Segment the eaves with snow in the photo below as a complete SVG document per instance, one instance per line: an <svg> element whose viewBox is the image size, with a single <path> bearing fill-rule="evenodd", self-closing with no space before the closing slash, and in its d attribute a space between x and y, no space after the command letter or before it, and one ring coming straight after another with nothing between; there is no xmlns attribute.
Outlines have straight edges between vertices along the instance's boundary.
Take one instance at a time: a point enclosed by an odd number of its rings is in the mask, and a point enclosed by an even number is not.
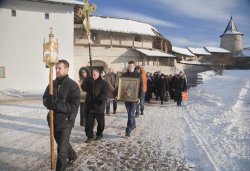
<svg viewBox="0 0 250 171"><path fill-rule="evenodd" d="M244 48L242 51L244 57L250 57L250 48Z"/></svg>
<svg viewBox="0 0 250 171"><path fill-rule="evenodd" d="M248 48L244 48L240 51L234 53L234 57L250 57L250 47Z"/></svg>
<svg viewBox="0 0 250 171"><path fill-rule="evenodd" d="M144 54L145 55L149 57L155 57L170 58L174 58L176 57L172 55L165 52L161 51L157 49L151 49L153 50L146 49L142 49L138 48L138 49L136 48L135 50L139 51L139 52Z"/></svg>
<svg viewBox="0 0 250 171"><path fill-rule="evenodd" d="M209 53L206 49L202 48L195 48L187 47L190 52L196 55L211 55L211 53Z"/></svg>
<svg viewBox="0 0 250 171"><path fill-rule="evenodd" d="M215 47L204 47L208 52L213 53L232 53L230 51L223 48Z"/></svg>
<svg viewBox="0 0 250 171"><path fill-rule="evenodd" d="M191 61L187 61L183 60L181 61L180 62L180 63L188 65L203 65L204 67L204 65L208 66L209 65L213 65L209 62L202 62L197 60Z"/></svg>
<svg viewBox="0 0 250 171"><path fill-rule="evenodd" d="M134 34L144 35L151 36L159 36L160 34L157 30L156 28L149 24L144 22L132 20L131 19L119 18L110 17L102 16L91 16L90 19L91 30L95 30L111 32L125 33ZM78 24L74 26L77 28L79 28L83 26L81 25L79 26Z"/></svg>
<svg viewBox="0 0 250 171"><path fill-rule="evenodd" d="M174 46L172 46L172 50L175 54L176 53L183 55L194 57L195 55L190 52L187 48L183 48Z"/></svg>

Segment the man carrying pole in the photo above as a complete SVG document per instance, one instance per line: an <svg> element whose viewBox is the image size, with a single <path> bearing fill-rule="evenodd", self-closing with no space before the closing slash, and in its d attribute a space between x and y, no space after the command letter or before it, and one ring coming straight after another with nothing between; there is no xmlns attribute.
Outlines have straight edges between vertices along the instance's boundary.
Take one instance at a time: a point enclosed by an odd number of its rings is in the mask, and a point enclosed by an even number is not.
<svg viewBox="0 0 250 171"><path fill-rule="evenodd" d="M53 82L53 96L49 90L49 86L47 87L43 96L43 103L48 109L54 113L54 117L53 124L51 124L50 115L48 115L48 119L49 125L53 125L55 130L54 133L54 137L57 144L57 151L58 155L56 165L56 171L65 171L67 165L72 164L76 160L77 156L76 152L73 149L69 141L72 128L74 125L80 102L80 90L78 84L68 76L69 64L66 60L59 60L56 65L56 78Z"/></svg>

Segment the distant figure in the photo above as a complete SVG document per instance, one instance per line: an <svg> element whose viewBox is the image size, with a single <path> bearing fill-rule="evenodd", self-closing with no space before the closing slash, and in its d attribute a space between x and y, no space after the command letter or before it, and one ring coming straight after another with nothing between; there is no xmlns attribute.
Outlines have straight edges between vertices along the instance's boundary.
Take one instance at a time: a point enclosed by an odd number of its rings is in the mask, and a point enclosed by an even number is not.
<svg viewBox="0 0 250 171"><path fill-rule="evenodd" d="M85 104L86 94L87 93L81 90L80 103L80 126L86 127L85 126L86 118L86 114L84 110ZM79 77L80 79L78 83L79 83L79 86L80 88L84 80L86 80L90 75L88 68L84 67L82 67L79 71Z"/></svg>
<svg viewBox="0 0 250 171"><path fill-rule="evenodd" d="M159 93L161 104L163 104L166 99L165 100L166 96L166 92L168 91L168 83L166 79L165 80L165 76L166 75L162 74L161 75L158 82L158 90L157 90Z"/></svg>
<svg viewBox="0 0 250 171"><path fill-rule="evenodd" d="M167 75L165 75L166 85L165 99L165 102L168 102L169 98L169 76Z"/></svg>
<svg viewBox="0 0 250 171"><path fill-rule="evenodd" d="M84 81L81 87L83 91L87 92L85 103L86 103L85 107L86 117L85 132L88 139L84 142L88 143L94 140L99 140L102 139L105 125L105 119L104 115L105 105L105 100L107 99L108 93L108 85L106 81L101 78L100 71L97 69L93 69L92 73L93 77L90 77ZM94 132L93 134L94 122L96 118L98 124L97 129L96 138L94 139Z"/></svg>
<svg viewBox="0 0 250 171"><path fill-rule="evenodd" d="M69 67L69 63L65 60L59 60L56 66L56 78L53 82L53 95L49 94L49 86L47 87L43 96L43 104L50 110L54 110L54 137L57 144L57 154L56 171L64 171L68 165L72 165L77 158L77 154L73 149L69 141L72 128L74 125L80 102L80 90L78 85L76 82L69 78L68 73ZM49 114L48 116L48 123L49 121Z"/></svg>
<svg viewBox="0 0 250 171"><path fill-rule="evenodd" d="M145 101L149 103L150 103L151 97L152 99L153 85L153 79L151 73L147 73L147 90L145 96Z"/></svg>
<svg viewBox="0 0 250 171"><path fill-rule="evenodd" d="M183 71L180 71L178 75L176 77L174 81L174 86L173 88L175 89L173 89L175 93L175 99L177 102L177 106L179 107L181 106L182 98L182 93L183 91L187 91L187 85L184 73Z"/></svg>
<svg viewBox="0 0 250 171"><path fill-rule="evenodd" d="M143 115L144 113L144 108L145 96L147 89L147 77L144 69L142 68L144 67L138 66L137 65L136 69L139 74L140 74L142 81L142 89L140 91L142 92L140 96L140 102L141 103L137 104L136 110L135 117L139 117L139 112L140 110L140 115Z"/></svg>
<svg viewBox="0 0 250 171"><path fill-rule="evenodd" d="M175 76L170 75L169 78L169 91L170 99L173 100L174 100L175 97L173 89L174 89L174 84L176 76L174 75Z"/></svg>
<svg viewBox="0 0 250 171"><path fill-rule="evenodd" d="M115 95L117 87L118 87L118 78L117 74L115 74L112 68L109 68L108 74L105 75L104 80L107 81L109 89L108 90L108 99L106 101L106 115L110 115L110 104L111 100L113 104L113 114L116 114L117 106L117 102L115 98L116 95Z"/></svg>
<svg viewBox="0 0 250 171"><path fill-rule="evenodd" d="M158 83L160 75L160 72L156 72L154 73L153 82L153 91L156 98L157 101L159 97L158 87Z"/></svg>

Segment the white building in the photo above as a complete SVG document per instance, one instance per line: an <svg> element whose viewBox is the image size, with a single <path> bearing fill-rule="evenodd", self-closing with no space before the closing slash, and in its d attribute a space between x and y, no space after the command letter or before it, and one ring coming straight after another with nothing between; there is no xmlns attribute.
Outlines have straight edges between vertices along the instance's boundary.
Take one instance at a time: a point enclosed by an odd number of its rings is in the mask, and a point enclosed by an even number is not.
<svg viewBox="0 0 250 171"><path fill-rule="evenodd" d="M170 41L159 33L156 28L149 24L144 22L123 18L119 18L103 16L92 16L90 17L92 45L92 57L93 67L99 68L101 70L107 71L108 67L112 67L115 72L122 72L126 71L127 63L131 60L135 61L137 65L143 66L146 72L153 72L161 70L164 74L176 73L176 57L170 54L172 47L172 45ZM83 29L82 20L75 23L75 60L75 78L78 77L77 73L81 67L89 66L89 54L88 41L86 33Z"/></svg>
<svg viewBox="0 0 250 171"><path fill-rule="evenodd" d="M74 51L74 5L81 5L82 2L74 0L41 0L31 1L9 0L7 1L1 2L0 7L0 70L0 91L6 89L11 88L22 91L28 90L43 91L48 84L49 76L49 72L42 60L43 52L43 44L44 38L48 41L49 28L53 26L53 32L59 43L59 59L67 59L70 63L70 76L74 76L74 65L73 67Z"/></svg>

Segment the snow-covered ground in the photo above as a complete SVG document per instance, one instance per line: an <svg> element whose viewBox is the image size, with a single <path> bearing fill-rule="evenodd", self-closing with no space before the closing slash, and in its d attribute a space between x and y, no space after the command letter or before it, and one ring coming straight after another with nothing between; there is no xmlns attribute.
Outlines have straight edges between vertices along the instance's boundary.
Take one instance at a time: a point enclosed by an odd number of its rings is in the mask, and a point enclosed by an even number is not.
<svg viewBox="0 0 250 171"><path fill-rule="evenodd" d="M188 93L189 99L183 106L183 108L177 108L174 102L168 102L161 106L159 101L154 101L150 104L146 104L144 117L136 118L137 126L130 138L124 138L127 117L123 103L119 101L117 114L106 117L106 127L104 131L104 137L101 141L85 144L86 137L84 133L84 128L79 126L79 114L71 135L71 141L74 148L78 154L78 158L74 165L66 170L210 170L249 170L250 164L250 71L243 71L225 71L224 76L216 76L211 72L206 72L202 74L204 79L204 84L198 86L190 89ZM17 97L9 101L0 101L0 170L50 170L50 154L49 131L46 120L47 111L42 105L41 99L37 98L21 98Z"/></svg>
<svg viewBox="0 0 250 171"><path fill-rule="evenodd" d="M197 170L210 170L211 166L215 170L237 170L241 171L250 169L250 70L243 70L241 71L225 71L223 76L213 76L213 72L206 72L202 74L204 79L204 84L192 89L189 91L190 99L187 103L186 111L184 113L184 119L187 123L186 127L189 131L184 133L186 136L186 152L189 162L194 163L195 167L200 168Z"/></svg>

